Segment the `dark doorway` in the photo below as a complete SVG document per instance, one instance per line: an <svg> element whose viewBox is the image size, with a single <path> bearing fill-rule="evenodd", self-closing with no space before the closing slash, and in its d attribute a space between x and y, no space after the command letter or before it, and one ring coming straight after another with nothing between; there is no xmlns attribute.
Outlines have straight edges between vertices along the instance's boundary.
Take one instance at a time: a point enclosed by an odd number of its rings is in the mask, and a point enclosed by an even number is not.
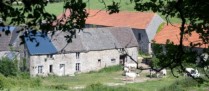
<svg viewBox="0 0 209 91"><path fill-rule="evenodd" d="M53 65L49 65L49 72L52 73L53 71Z"/></svg>
<svg viewBox="0 0 209 91"><path fill-rule="evenodd" d="M126 61L126 55L120 55L120 64L124 65Z"/></svg>

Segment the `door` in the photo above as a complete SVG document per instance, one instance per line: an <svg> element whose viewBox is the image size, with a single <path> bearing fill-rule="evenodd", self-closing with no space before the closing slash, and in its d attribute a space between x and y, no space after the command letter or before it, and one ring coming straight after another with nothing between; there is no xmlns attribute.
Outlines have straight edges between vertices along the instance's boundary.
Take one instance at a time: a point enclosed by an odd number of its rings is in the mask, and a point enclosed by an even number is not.
<svg viewBox="0 0 209 91"><path fill-rule="evenodd" d="M126 55L120 55L120 64L123 65L125 64L126 60Z"/></svg>
<svg viewBox="0 0 209 91"><path fill-rule="evenodd" d="M60 70L61 76L64 76L65 74L65 64L60 64Z"/></svg>

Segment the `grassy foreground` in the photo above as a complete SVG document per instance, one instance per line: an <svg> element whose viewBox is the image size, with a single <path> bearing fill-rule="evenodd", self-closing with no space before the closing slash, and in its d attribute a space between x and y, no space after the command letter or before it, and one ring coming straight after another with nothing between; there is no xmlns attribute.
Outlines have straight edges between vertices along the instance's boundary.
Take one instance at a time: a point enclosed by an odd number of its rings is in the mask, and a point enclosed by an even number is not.
<svg viewBox="0 0 209 91"><path fill-rule="evenodd" d="M200 85L192 79L182 78L175 78L170 75L169 75L165 78L146 81L144 82L128 83L121 80L120 78L123 78L121 68L121 66L112 66L114 67L109 67L101 70L97 72L93 72L78 74L77 75L72 77L68 76L60 77L54 76L44 77L28 78L27 75L20 76L14 77L5 77L2 75L0 75L0 89L3 85L4 88L7 88L2 91L191 91L189 90L196 91L208 91L208 89L209 83L205 83L201 85ZM105 85L108 83L123 83L123 85L115 86L109 86ZM138 77L138 79L143 79L143 77ZM75 89L78 88L80 89Z"/></svg>

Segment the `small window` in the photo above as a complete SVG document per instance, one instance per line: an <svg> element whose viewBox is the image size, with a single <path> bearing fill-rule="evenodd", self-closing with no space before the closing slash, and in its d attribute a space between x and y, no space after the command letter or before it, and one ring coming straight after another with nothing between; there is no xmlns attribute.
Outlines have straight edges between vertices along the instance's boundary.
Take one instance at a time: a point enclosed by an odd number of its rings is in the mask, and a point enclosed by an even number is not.
<svg viewBox="0 0 209 91"><path fill-rule="evenodd" d="M101 59L98 59L98 62L101 62Z"/></svg>
<svg viewBox="0 0 209 91"><path fill-rule="evenodd" d="M49 65L49 72L52 73L53 71L53 65Z"/></svg>
<svg viewBox="0 0 209 91"><path fill-rule="evenodd" d="M112 58L114 59L111 59L111 62L114 63L116 62L116 59Z"/></svg>
<svg viewBox="0 0 209 91"><path fill-rule="evenodd" d="M76 71L80 71L80 63L76 63Z"/></svg>
<svg viewBox="0 0 209 91"><path fill-rule="evenodd" d="M62 69L65 65L66 64L60 64L60 69Z"/></svg>
<svg viewBox="0 0 209 91"><path fill-rule="evenodd" d="M80 52L76 52L76 59L79 59Z"/></svg>
<svg viewBox="0 0 209 91"><path fill-rule="evenodd" d="M138 33L138 40L141 41L141 35L142 34Z"/></svg>
<svg viewBox="0 0 209 91"><path fill-rule="evenodd" d="M43 66L38 66L38 73L43 73Z"/></svg>
<svg viewBox="0 0 209 91"><path fill-rule="evenodd" d="M53 55L51 54L46 56L48 57L46 58L53 58Z"/></svg>

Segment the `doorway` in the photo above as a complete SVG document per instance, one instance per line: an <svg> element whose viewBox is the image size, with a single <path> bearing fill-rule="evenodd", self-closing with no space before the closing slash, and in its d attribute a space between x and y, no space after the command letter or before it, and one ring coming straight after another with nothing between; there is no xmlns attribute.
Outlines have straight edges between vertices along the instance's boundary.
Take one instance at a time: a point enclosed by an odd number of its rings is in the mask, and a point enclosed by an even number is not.
<svg viewBox="0 0 209 91"><path fill-rule="evenodd" d="M64 76L65 74L65 64L60 64L60 68L61 76Z"/></svg>

